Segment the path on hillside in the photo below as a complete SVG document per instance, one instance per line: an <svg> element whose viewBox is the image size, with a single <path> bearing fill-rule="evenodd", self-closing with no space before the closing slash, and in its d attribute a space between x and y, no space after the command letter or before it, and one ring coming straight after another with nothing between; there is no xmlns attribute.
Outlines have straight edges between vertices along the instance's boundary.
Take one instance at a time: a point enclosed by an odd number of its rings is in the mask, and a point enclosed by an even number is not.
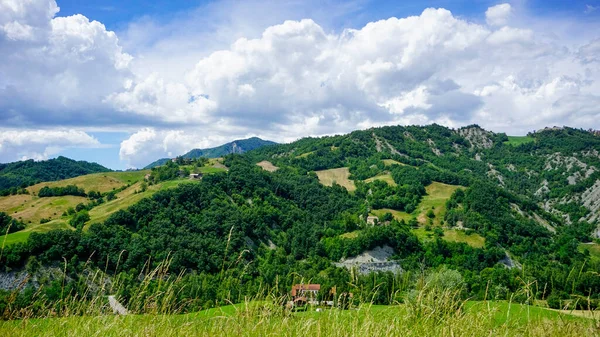
<svg viewBox="0 0 600 337"><path fill-rule="evenodd" d="M114 295L110 295L112 296L108 296L109 303L113 311L113 313L121 315L127 315L128 313L127 309L120 303L117 301Z"/></svg>

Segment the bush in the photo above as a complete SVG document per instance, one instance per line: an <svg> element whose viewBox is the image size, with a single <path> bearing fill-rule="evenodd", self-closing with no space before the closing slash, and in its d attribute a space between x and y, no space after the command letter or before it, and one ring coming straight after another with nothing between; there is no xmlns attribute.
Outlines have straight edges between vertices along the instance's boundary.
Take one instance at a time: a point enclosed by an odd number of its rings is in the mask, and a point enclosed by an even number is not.
<svg viewBox="0 0 600 337"><path fill-rule="evenodd" d="M559 296L556 294L550 294L552 295L548 296L546 300L547 300L548 307L554 309L562 309L561 300L560 296Z"/></svg>

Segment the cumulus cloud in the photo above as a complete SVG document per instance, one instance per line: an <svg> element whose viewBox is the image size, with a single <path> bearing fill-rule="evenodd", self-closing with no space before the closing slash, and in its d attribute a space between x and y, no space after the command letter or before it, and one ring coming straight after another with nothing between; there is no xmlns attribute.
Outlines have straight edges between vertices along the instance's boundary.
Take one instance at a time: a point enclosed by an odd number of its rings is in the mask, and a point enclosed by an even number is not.
<svg viewBox="0 0 600 337"><path fill-rule="evenodd" d="M0 123L15 127L29 123L59 126L77 124L108 128L126 126L128 130L139 130L121 144L120 158L131 166L139 166L154 158L181 154L191 148L210 146L236 138L258 134L277 141L289 141L302 136L340 133L371 126L398 124L425 124L435 122L453 127L473 123L495 130L519 134L548 125L565 125L600 128L600 68L598 35L577 46L529 20L517 24L510 3L492 6L485 12L486 24L456 16L446 9L425 9L420 15L375 21L356 29L331 30L310 19L285 21L268 27L259 34L251 34L215 51L201 53L194 47L195 62L186 68L178 56L170 60L160 48L161 62L146 70L121 48L116 34L107 30L102 24L79 15L63 18L55 16L58 10L54 0L0 1ZM146 49L142 58L153 60L152 50ZM588 23L583 32L594 31ZM578 42L590 35L579 34Z"/></svg>
<svg viewBox="0 0 600 337"><path fill-rule="evenodd" d="M199 132L186 132L182 130L157 130L153 128L144 128L133 134L121 143L120 152L120 158L127 162L128 167L143 167L155 159L167 157L171 158L185 153L195 148L206 148L230 141L225 136L197 133Z"/></svg>
<svg viewBox="0 0 600 337"><path fill-rule="evenodd" d="M81 124L92 123L104 119L113 109L102 102L112 92L121 90L126 82L132 75L128 68L132 57L122 51L115 33L107 30L103 24L80 15L65 17L54 17L59 10L55 0L1 0L0 5L0 109L4 112L0 116L0 122L4 125L34 125Z"/></svg>
<svg viewBox="0 0 600 337"><path fill-rule="evenodd" d="M486 21L489 25L494 26L501 26L507 24L509 19L512 12L512 8L510 4L504 3L488 8L485 14L486 16Z"/></svg>
<svg viewBox="0 0 600 337"><path fill-rule="evenodd" d="M5 162L30 159L39 160L44 160L57 154L66 148L73 147L97 147L101 145L99 141L95 138L82 131L72 130L17 130L0 130L0 162Z"/></svg>

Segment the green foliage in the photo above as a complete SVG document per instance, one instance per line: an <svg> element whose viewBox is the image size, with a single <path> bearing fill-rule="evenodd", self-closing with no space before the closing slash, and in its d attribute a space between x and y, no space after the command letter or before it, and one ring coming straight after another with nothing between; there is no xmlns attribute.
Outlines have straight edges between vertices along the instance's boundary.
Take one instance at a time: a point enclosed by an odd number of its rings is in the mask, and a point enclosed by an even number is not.
<svg viewBox="0 0 600 337"><path fill-rule="evenodd" d="M86 197L87 195L85 192L85 190L74 185L68 185L63 187L51 187L45 186L40 189L38 193L38 197L52 197L69 195Z"/></svg>
<svg viewBox="0 0 600 337"><path fill-rule="evenodd" d="M45 161L34 161L32 160L22 161L6 164L0 164L0 191L4 191L0 195L6 195L5 192L13 187L26 187L41 182L58 180L76 177L82 175L101 172L108 172L110 170L98 164L81 161L76 161L63 157L59 157Z"/></svg>
<svg viewBox="0 0 600 337"><path fill-rule="evenodd" d="M25 224L21 222L14 219L7 214L3 212L0 212L0 235L5 235L3 234L12 233L21 230L25 228Z"/></svg>

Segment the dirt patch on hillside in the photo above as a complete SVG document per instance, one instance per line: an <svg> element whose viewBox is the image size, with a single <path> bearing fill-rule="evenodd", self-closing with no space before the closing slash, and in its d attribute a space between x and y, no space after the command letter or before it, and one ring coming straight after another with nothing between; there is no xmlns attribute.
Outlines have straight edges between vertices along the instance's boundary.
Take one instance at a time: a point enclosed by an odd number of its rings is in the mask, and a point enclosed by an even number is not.
<svg viewBox="0 0 600 337"><path fill-rule="evenodd" d="M262 161L256 164L256 165L260 166L263 169L270 172L274 172L278 170L280 168L278 167L273 165L271 162L267 161Z"/></svg>

